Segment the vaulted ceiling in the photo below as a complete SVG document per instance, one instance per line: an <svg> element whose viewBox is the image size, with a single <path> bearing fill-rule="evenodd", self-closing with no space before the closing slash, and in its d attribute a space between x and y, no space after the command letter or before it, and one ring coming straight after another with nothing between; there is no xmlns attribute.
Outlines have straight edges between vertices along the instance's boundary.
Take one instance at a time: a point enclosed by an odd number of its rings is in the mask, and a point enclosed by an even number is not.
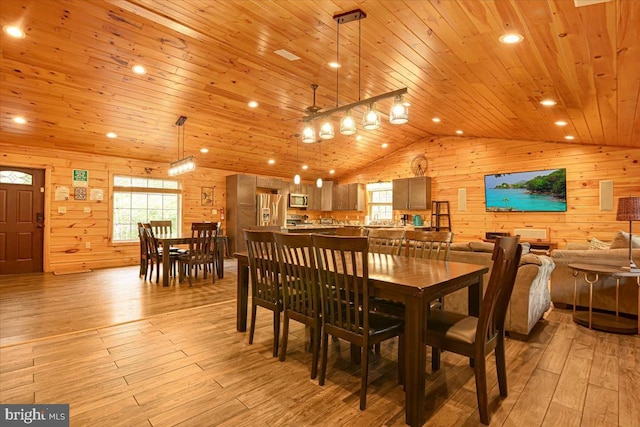
<svg viewBox="0 0 640 427"><path fill-rule="evenodd" d="M197 165L228 170L288 177L296 173L304 162L311 167L302 177L311 180L333 168L339 178L420 139L463 132L463 137L492 137L640 148L640 1L546 0L385 0L214 1L210 0L3 0L0 4L0 25L21 25L27 37L15 40L2 32L0 90L1 142L157 161L168 164L184 154L196 156ZM410 116L408 124L394 126L387 121L391 99L377 103L384 124L376 131L357 130L361 138L339 135L320 144L301 144L299 139L306 108L313 104L312 83L319 84L315 104L325 110L406 87ZM333 15L358 8L366 13L366 19L339 25ZM507 46L497 39L506 32L517 32L525 37L522 43ZM274 52L282 49L300 58L292 62ZM146 75L135 75L131 69L136 63L146 67ZM554 108L540 105L543 98L558 101ZM336 71L327 65L337 57L342 66ZM189 118L181 129L175 123L181 114ZM16 116L25 117L27 124L14 123ZM560 119L569 123L564 128L553 124ZM363 106L353 111L358 118L365 111ZM107 139L106 132L117 132L118 138ZM248 108L248 101L258 101L258 108ZM337 127L341 113L332 116Z"/></svg>

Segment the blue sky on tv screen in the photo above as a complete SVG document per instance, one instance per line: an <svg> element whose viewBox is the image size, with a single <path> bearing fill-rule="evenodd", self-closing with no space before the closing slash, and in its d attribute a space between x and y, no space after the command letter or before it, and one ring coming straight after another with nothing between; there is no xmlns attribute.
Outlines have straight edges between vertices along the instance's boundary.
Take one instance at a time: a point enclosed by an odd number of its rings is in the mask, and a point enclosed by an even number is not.
<svg viewBox="0 0 640 427"><path fill-rule="evenodd" d="M523 172L503 174L501 176L497 177L493 175L485 175L485 183L488 188L493 188L497 185L504 183L513 184L521 182L530 180L538 176L545 176L550 174L560 169L553 169L549 170L542 170L527 172Z"/></svg>

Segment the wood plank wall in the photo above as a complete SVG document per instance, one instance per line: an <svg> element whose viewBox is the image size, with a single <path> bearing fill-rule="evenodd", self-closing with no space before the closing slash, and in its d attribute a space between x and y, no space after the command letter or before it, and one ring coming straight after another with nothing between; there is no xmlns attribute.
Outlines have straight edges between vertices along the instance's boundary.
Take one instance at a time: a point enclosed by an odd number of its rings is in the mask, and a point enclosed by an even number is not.
<svg viewBox="0 0 640 427"><path fill-rule="evenodd" d="M353 175L346 177L340 183L360 182L365 183L413 176L410 169L411 160L418 155L425 155L428 160L427 176L432 177L432 199L437 200L449 200L451 208L452 223L456 241L476 240L484 236L486 231L508 231L512 233L516 227L548 228L551 241L563 247L569 242L586 242L591 236L609 242L617 230L628 231L629 223L616 221L617 198L624 196L635 195L640 196L640 149L533 141L481 138L443 137L426 139L393 153ZM485 211L484 188L484 175L505 172L514 172L555 168L567 168L567 183L568 209L566 213L489 213ZM614 194L614 211L600 211L599 198L599 184L600 180L613 180ZM467 208L465 212L459 211L458 192L459 188L466 188ZM351 220L359 213L353 212L333 213L334 218ZM430 220L430 211L414 211L409 213L422 215L425 220ZM394 218L399 221L399 215L406 212L394 211ZM640 234L640 225L636 225L636 233Z"/></svg>
<svg viewBox="0 0 640 427"><path fill-rule="evenodd" d="M617 201L613 211L602 212L599 208L599 181L614 180L614 200L622 196L640 195L640 149L580 145L545 142L482 138L444 137L423 140L396 152L339 182L343 183L358 182L365 183L412 176L410 169L411 160L420 153L428 158L428 175L432 177L432 193L435 200L450 200L453 229L456 241L477 240L487 231L508 231L513 233L514 228L549 228L551 241L562 247L568 242L585 242L591 237L609 241L617 230L628 230L628 223L615 221ZM166 178L167 165L151 162L132 161L116 157L96 156L53 150L33 149L2 143L0 147L2 164L47 169L47 184L45 195L45 271L116 266L137 263L138 244L113 244L110 240L110 178L113 173ZM485 212L483 180L485 174L543 169L567 168L568 211L564 213L489 213ZM187 232L192 221L220 221L220 209L225 207L225 177L233 172L198 167L195 172L181 178L184 190L183 231ZM104 192L104 201L53 201L55 186L67 186L72 189L72 169L85 169L89 171L89 188L101 188ZM335 219L364 220L363 212L337 212L331 213L309 212L311 219L332 215ZM215 206L200 206L201 187L214 187ZM459 188L467 188L467 210L460 213L458 203ZM430 219L430 211L415 211L409 213L422 215L425 220ZM67 214L57 213L60 206L67 207ZM91 213L83 213L83 207L91 207ZM87 241L91 241L91 249L84 248ZM402 211L395 211L394 216L398 219ZM211 212L212 208L219 210L215 216Z"/></svg>
<svg viewBox="0 0 640 427"><path fill-rule="evenodd" d="M110 216L112 196L112 175L117 174L158 178L167 178L168 165L151 162L134 161L121 158L91 155L53 150L24 148L8 144L0 144L1 165L20 166L46 170L45 207L45 252L44 271L64 271L88 268L98 268L137 264L139 257L139 242L112 244ZM176 178L182 182L183 194L182 232L190 233L190 223L200 221L220 221L220 209L225 207L225 178L230 172L198 167L193 173ZM72 169L83 169L88 171L88 189L103 189L104 201L87 200L83 201L73 200ZM201 206L201 187L214 187L214 206ZM71 191L70 201L54 201L54 193L57 186L67 186ZM66 213L58 213L58 207L66 207ZM85 213L83 208L90 208L91 213ZM90 242L91 248L85 248L86 242ZM212 209L216 209L217 213L212 215Z"/></svg>

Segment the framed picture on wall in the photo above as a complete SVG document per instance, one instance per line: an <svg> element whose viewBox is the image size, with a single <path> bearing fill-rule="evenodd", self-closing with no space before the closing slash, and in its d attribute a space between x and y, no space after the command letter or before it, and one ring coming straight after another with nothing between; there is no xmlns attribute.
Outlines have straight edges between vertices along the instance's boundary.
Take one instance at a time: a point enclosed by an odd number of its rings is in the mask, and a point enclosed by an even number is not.
<svg viewBox="0 0 640 427"><path fill-rule="evenodd" d="M212 187L201 187L201 205L204 206L213 206L214 202L214 188Z"/></svg>

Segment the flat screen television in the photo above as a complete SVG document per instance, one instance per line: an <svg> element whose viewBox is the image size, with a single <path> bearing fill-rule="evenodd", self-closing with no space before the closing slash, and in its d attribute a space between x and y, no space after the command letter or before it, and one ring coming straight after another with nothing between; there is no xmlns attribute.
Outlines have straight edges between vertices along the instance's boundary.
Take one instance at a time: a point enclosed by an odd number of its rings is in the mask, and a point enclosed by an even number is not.
<svg viewBox="0 0 640 427"><path fill-rule="evenodd" d="M566 169L550 169L525 172L505 173L485 175L484 179L486 208L486 212L566 212L567 208L566 191Z"/></svg>

